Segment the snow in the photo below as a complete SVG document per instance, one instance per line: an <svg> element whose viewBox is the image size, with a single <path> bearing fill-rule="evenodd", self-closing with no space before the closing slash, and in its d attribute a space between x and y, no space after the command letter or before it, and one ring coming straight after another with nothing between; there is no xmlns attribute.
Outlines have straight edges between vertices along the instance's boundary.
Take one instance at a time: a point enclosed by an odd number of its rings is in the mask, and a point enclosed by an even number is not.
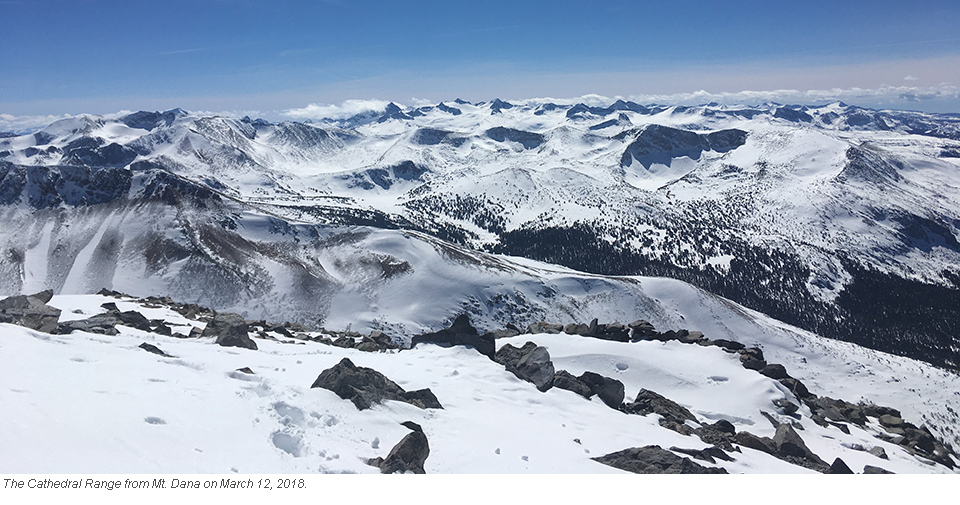
<svg viewBox="0 0 960 505"><path fill-rule="evenodd" d="M422 426L431 447L425 466L427 473L622 473L589 459L625 448L655 444L663 447L704 448L703 441L659 427L657 415L630 416L556 387L543 394L471 348L422 344L408 351L371 353L282 338L278 341L258 339L259 351L216 346L212 340L165 337L121 326L117 337L87 334L51 335L0 323L0 403L7 414L0 421L0 471L7 473L377 473L363 460L385 455L408 431L399 423L411 420ZM771 437L774 430L759 411L775 412L771 400L791 397L781 384L740 366L737 357L714 347L655 342L621 343L563 334L528 334L497 341L498 346L532 341L547 348L556 367L577 375L588 370L623 381L628 403L640 388L651 389L689 408L700 421L730 420L737 429ZM818 393L855 401L850 389L864 393L876 388L834 361L852 362L877 376L895 369L899 380L894 387L878 388L873 398L903 408L908 421L917 397L957 405L948 392L959 390L960 378L940 373L922 364L811 336L819 346L762 344L769 361L793 353L804 360L785 360L789 371L809 384ZM813 424L804 406L801 435L810 448L828 462L839 456L857 471L866 463L900 473L945 472L945 467L927 465L893 445L875 439L876 424L864 430L851 425L851 435ZM318 374L346 357L359 366L374 368L408 390L430 388L445 408L422 410L409 404L388 401L364 412L327 390L309 388ZM132 299L119 300L97 295L57 295L50 303L63 310L62 320L79 319L101 312L100 303L115 302L121 310L138 310L149 318L163 318L182 334L197 324L164 307L146 307ZM733 461L717 463L732 473L810 473L805 469L745 448ZM852 448L855 444L883 447L891 459L884 461ZM174 357L160 357L137 348L143 342L151 343ZM725 320L731 328L738 329L736 320ZM255 374L236 371L248 366Z"/></svg>

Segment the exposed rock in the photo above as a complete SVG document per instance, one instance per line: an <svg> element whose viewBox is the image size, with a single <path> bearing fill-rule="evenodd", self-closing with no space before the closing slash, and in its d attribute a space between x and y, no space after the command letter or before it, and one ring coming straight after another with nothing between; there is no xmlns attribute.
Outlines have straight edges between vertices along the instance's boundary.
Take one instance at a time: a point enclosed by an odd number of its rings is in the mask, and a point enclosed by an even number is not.
<svg viewBox="0 0 960 505"><path fill-rule="evenodd" d="M552 387L555 370L548 353L547 349L532 342L527 342L521 348L517 348L507 343L499 349L493 359L506 367L505 368L519 378L535 384L538 390L545 391Z"/></svg>
<svg viewBox="0 0 960 505"><path fill-rule="evenodd" d="M889 471L885 469L878 467L869 465L865 465L862 474L894 474L894 472Z"/></svg>
<svg viewBox="0 0 960 505"><path fill-rule="evenodd" d="M145 350L148 352L159 355L165 357L173 358L174 356L168 354L164 352L157 347L151 344L144 342L138 347Z"/></svg>
<svg viewBox="0 0 960 505"><path fill-rule="evenodd" d="M46 304L52 298L52 291L48 290L34 295L17 295L0 300L0 321L23 326L40 332L51 333L57 330L61 310Z"/></svg>
<svg viewBox="0 0 960 505"><path fill-rule="evenodd" d="M773 455L777 453L777 445L770 437L760 437L747 431L739 431L734 437L734 441L741 446L753 449Z"/></svg>
<svg viewBox="0 0 960 505"><path fill-rule="evenodd" d="M588 399L594 394L589 385L588 385L577 377L564 370L560 370L555 373L554 377L553 386L557 388L574 392Z"/></svg>
<svg viewBox="0 0 960 505"><path fill-rule="evenodd" d="M496 349L494 339L486 334L482 336L478 334L477 330L471 325L467 314L460 314L449 328L435 332L414 336L411 342L411 348L420 343L432 343L443 346L450 346L459 345L472 347L485 356L494 359Z"/></svg>
<svg viewBox="0 0 960 505"><path fill-rule="evenodd" d="M199 327L192 327L188 335L188 338L200 338L202 335L202 329L201 331Z"/></svg>
<svg viewBox="0 0 960 505"><path fill-rule="evenodd" d="M691 432L696 435L705 443L711 444L727 451L735 451L733 444L736 431L732 424L725 420L721 420L712 425L705 423Z"/></svg>
<svg viewBox="0 0 960 505"><path fill-rule="evenodd" d="M344 348L353 348L356 346L356 342L354 338L346 336L341 336L333 341L332 345L337 347Z"/></svg>
<svg viewBox="0 0 960 505"><path fill-rule="evenodd" d="M631 340L640 340L657 335L657 331L653 325L647 321L642 319L630 323L627 325L630 330L630 336Z"/></svg>
<svg viewBox="0 0 960 505"><path fill-rule="evenodd" d="M776 446L776 453L780 458L802 466L824 472L829 466L808 448L800 436L796 432L792 426L788 424L781 424L777 429L776 433L773 438L773 441Z"/></svg>
<svg viewBox="0 0 960 505"><path fill-rule="evenodd" d="M740 350L740 359L742 367L752 370L759 371L765 368L768 365L764 359L762 351L759 348L753 347Z"/></svg>
<svg viewBox="0 0 960 505"><path fill-rule="evenodd" d="M709 341L708 345L721 347L725 350L732 352L735 352L745 348L745 346L739 342L723 339Z"/></svg>
<svg viewBox="0 0 960 505"><path fill-rule="evenodd" d="M164 323L160 323L153 330L153 332L161 335L168 336L172 336L172 330L169 326Z"/></svg>
<svg viewBox="0 0 960 505"><path fill-rule="evenodd" d="M799 410L799 406L788 400L784 398L779 399L775 399L773 402L774 405L778 407L783 414L792 416L794 414Z"/></svg>
<svg viewBox="0 0 960 505"><path fill-rule="evenodd" d="M828 470L823 473L830 474L855 474L841 458L836 458L834 462L830 466Z"/></svg>
<svg viewBox="0 0 960 505"><path fill-rule="evenodd" d="M83 320L77 320L60 323L55 333L64 334L68 334L74 331L82 331L95 334L108 335L116 335L119 333L115 326L121 322L116 316L114 312L113 313L99 314Z"/></svg>
<svg viewBox="0 0 960 505"><path fill-rule="evenodd" d="M879 421L882 426L886 428L903 428L905 424L904 420L902 418L894 416L890 414L884 414L879 417Z"/></svg>
<svg viewBox="0 0 960 505"><path fill-rule="evenodd" d="M369 338L379 345L383 349L397 349L400 347L394 341L392 337L378 330L375 330L370 333Z"/></svg>
<svg viewBox="0 0 960 505"><path fill-rule="evenodd" d="M869 453L881 459L885 460L889 459L883 447L875 446L868 450Z"/></svg>
<svg viewBox="0 0 960 505"><path fill-rule="evenodd" d="M565 326L563 332L570 335L590 336L590 328L587 324L579 323L570 323Z"/></svg>
<svg viewBox="0 0 960 505"><path fill-rule="evenodd" d="M356 349L363 352L377 352L380 348L377 343L370 341L364 341L357 345Z"/></svg>
<svg viewBox="0 0 960 505"><path fill-rule="evenodd" d="M422 409L432 408L439 409L443 408L436 396L429 388L405 392L404 391L401 395L405 401Z"/></svg>
<svg viewBox="0 0 960 505"><path fill-rule="evenodd" d="M206 326L200 335L203 337L216 337L216 343L222 346L230 346L241 347L254 350L257 350L257 344L249 337L247 324L240 315L232 313L218 313Z"/></svg>
<svg viewBox="0 0 960 505"><path fill-rule="evenodd" d="M150 320L148 319L139 312L134 310L119 312L115 313L117 318L120 320L121 324L135 328L144 331L149 332L153 330Z"/></svg>
<svg viewBox="0 0 960 505"><path fill-rule="evenodd" d="M804 384L798 380L791 377L792 378L780 379L779 382L788 388L788 390L801 400L813 397Z"/></svg>
<svg viewBox="0 0 960 505"><path fill-rule="evenodd" d="M785 379L790 378L784 366L780 364L768 364L759 371L763 375L776 380Z"/></svg>
<svg viewBox="0 0 960 505"><path fill-rule="evenodd" d="M338 364L320 373L310 388L323 388L332 391L341 398L352 401L359 410L367 409L386 400L403 401L421 408L442 408L437 399L429 389L408 392L379 372L370 368L356 366L347 358L343 358Z"/></svg>
<svg viewBox="0 0 960 505"><path fill-rule="evenodd" d="M628 413L633 414L646 415L650 413L655 413L681 424L687 420L696 421L695 416L687 409L673 401L662 396L655 392L644 389L640 389L634 402L624 405L623 410Z"/></svg>
<svg viewBox="0 0 960 505"><path fill-rule="evenodd" d="M631 448L602 456L593 458L594 460L615 468L641 474L723 474L727 473L724 468L708 467L700 465L687 458L683 458L656 445L639 448Z"/></svg>
<svg viewBox="0 0 960 505"><path fill-rule="evenodd" d="M413 430L408 434L396 445L392 449L386 458L377 462L382 474L411 472L417 474L426 474L423 466L430 452L428 441L420 426L412 422L408 421L401 424Z"/></svg>
<svg viewBox="0 0 960 505"><path fill-rule="evenodd" d="M587 371L582 374L578 379L589 387L592 393L598 395L601 400L608 406L615 409L619 408L623 402L625 390L622 382L618 380Z"/></svg>
<svg viewBox="0 0 960 505"><path fill-rule="evenodd" d="M238 372L240 372L248 374L256 374L248 367L243 367L235 370Z"/></svg>
<svg viewBox="0 0 960 505"><path fill-rule="evenodd" d="M889 415L895 417L901 417L901 414L899 410L893 408L869 404L862 404L861 406L866 416L878 418L883 415Z"/></svg>
<svg viewBox="0 0 960 505"><path fill-rule="evenodd" d="M723 449L714 446L699 450L695 449L685 449L674 446L670 447L670 451L686 454L695 458L715 465L717 459L727 461L735 461Z"/></svg>

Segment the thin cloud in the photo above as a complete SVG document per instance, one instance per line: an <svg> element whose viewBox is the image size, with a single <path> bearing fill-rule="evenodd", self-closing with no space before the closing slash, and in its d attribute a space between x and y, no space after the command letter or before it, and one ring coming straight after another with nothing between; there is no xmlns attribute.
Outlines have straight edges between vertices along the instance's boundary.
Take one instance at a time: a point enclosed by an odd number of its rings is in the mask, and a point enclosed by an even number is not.
<svg viewBox="0 0 960 505"><path fill-rule="evenodd" d="M318 104L314 103L302 108L289 109L280 113L284 116L296 119L342 119L366 112L377 111L381 111L385 109L390 102L381 100L346 100L339 105L327 104Z"/></svg>

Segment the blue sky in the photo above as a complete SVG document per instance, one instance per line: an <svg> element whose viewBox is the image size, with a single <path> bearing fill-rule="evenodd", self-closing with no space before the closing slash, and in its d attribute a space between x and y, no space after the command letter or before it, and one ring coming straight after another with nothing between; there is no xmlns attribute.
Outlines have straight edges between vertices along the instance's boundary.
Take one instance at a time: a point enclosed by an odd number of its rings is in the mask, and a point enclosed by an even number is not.
<svg viewBox="0 0 960 505"><path fill-rule="evenodd" d="M501 1L473 2L341 0L172 0L158 1L54 0L0 0L4 47L0 54L0 115L17 116L181 107L192 110L255 111L268 115L312 104L335 104L350 99L378 99L410 104L418 100L573 97L589 94L632 97L645 101L709 101L714 98L750 102L772 99L794 103L838 98L869 106L960 112L960 1L840 1L768 2L748 0L707 1Z"/></svg>

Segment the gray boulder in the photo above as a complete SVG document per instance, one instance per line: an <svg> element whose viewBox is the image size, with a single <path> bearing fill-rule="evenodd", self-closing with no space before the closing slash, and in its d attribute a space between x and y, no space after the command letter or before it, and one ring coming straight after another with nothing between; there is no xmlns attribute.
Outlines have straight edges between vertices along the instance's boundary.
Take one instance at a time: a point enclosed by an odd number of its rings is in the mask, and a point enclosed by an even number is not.
<svg viewBox="0 0 960 505"><path fill-rule="evenodd" d="M115 313L108 313L104 314L99 314L83 320L76 320L59 323L56 333L63 334L68 334L74 331L83 331L89 333L105 335L116 335L119 333L115 326L122 322L117 318Z"/></svg>
<svg viewBox="0 0 960 505"><path fill-rule="evenodd" d="M590 387L577 377L564 370L560 370L555 373L553 384L554 387L574 392L588 399L594 394Z"/></svg>
<svg viewBox="0 0 960 505"><path fill-rule="evenodd" d="M623 470L640 474L727 474L724 468L706 467L694 462L688 458L683 458L656 445L637 448L631 448L591 459L606 465Z"/></svg>
<svg viewBox="0 0 960 505"><path fill-rule="evenodd" d="M58 327L58 322L61 311L46 304L51 300L53 293L50 289L33 295L17 295L0 300L0 322L4 322L23 326L40 332L51 333L56 331Z"/></svg>
<svg viewBox="0 0 960 505"><path fill-rule="evenodd" d="M323 388L332 391L343 399L350 400L361 411L387 400L407 402L420 408L442 408L436 397L429 389L407 392L401 387L376 370L364 367L357 367L347 358L343 358L338 364L320 373L310 388Z"/></svg>
<svg viewBox="0 0 960 505"><path fill-rule="evenodd" d="M878 467L869 465L865 465L862 474L894 474L894 472L889 471L885 469Z"/></svg>
<svg viewBox="0 0 960 505"><path fill-rule="evenodd" d="M747 431L739 431L734 437L734 442L742 446L763 452L773 455L777 453L777 447L774 441L768 437L760 437Z"/></svg>
<svg viewBox="0 0 960 505"><path fill-rule="evenodd" d="M247 324L242 317L234 313L218 313L213 318L206 326L201 334L202 337L212 337L216 338L216 343L222 346L232 346L250 349L257 350L257 344L249 337Z"/></svg>
<svg viewBox="0 0 960 505"><path fill-rule="evenodd" d="M623 382L588 371L579 376L579 380L584 383L590 388L591 392L595 394L608 406L618 410L623 402L625 390Z"/></svg>
<svg viewBox="0 0 960 505"><path fill-rule="evenodd" d="M495 360L520 379L533 383L539 391L544 392L552 388L555 369L546 347L538 346L532 342L528 342L519 349L509 344L505 344L495 355Z"/></svg>
<svg viewBox="0 0 960 505"><path fill-rule="evenodd" d="M472 347L485 356L494 359L496 349L494 337L489 334L479 335L478 331L472 326L467 315L463 313L457 317L449 328L436 332L413 336L411 343L411 348L421 343L430 343L447 347L456 345Z"/></svg>
<svg viewBox="0 0 960 505"><path fill-rule="evenodd" d="M386 458L377 463L382 473L386 474L411 472L417 474L426 474L423 466L430 452L428 441L420 426L415 423L409 421L401 423L413 431L406 435L390 452Z"/></svg>
<svg viewBox="0 0 960 505"><path fill-rule="evenodd" d="M682 424L687 420L696 421L695 416L687 409L673 401L664 397L658 393L644 389L641 389L638 393L634 402L624 405L623 410L630 414L646 415L652 413L659 414L665 418L676 422Z"/></svg>
<svg viewBox="0 0 960 505"><path fill-rule="evenodd" d="M785 379L790 378L784 366L780 364L768 364L758 371L763 375L776 380Z"/></svg>
<svg viewBox="0 0 960 505"><path fill-rule="evenodd" d="M829 469L829 466L806 446L803 440L790 424L781 424L777 429L772 441L776 446L776 455L782 459L801 466L823 472Z"/></svg>
<svg viewBox="0 0 960 505"><path fill-rule="evenodd" d="M840 458L836 458L827 471L823 473L830 474L855 474L844 461Z"/></svg>

